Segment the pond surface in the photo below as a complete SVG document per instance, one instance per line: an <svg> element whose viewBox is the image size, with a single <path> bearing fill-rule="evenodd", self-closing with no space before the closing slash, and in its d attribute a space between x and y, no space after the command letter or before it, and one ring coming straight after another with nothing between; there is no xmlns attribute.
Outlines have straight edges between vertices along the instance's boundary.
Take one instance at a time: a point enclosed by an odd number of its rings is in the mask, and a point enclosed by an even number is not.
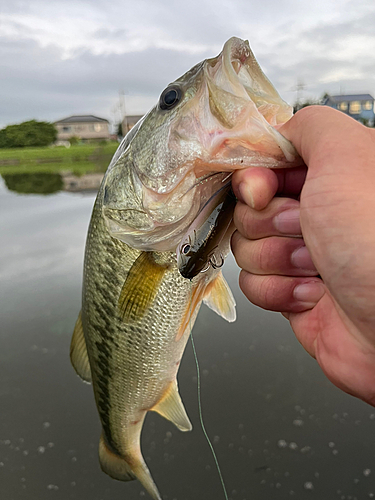
<svg viewBox="0 0 375 500"><path fill-rule="evenodd" d="M97 457L100 428L91 387L81 382L70 365L69 356L70 337L80 308L82 269L85 239L95 193L57 191L53 194L22 194L8 190L4 181L0 179L0 280L0 498L7 500L133 500L148 497L138 482L123 483L112 480L101 472ZM230 325L203 305L194 328L194 335L202 376L202 406L206 428L215 448L229 495L232 500L272 500L289 499L349 500L375 498L375 409L343 393L326 380L316 363L297 342L287 322L281 315L264 311L249 304L238 288L238 270L232 258L228 258L224 272L237 300L237 321ZM142 437L143 453L164 500L220 500L224 498L215 464L199 423L196 366L189 342L179 372L180 392L194 428L191 433L183 433L156 414L148 414Z"/></svg>

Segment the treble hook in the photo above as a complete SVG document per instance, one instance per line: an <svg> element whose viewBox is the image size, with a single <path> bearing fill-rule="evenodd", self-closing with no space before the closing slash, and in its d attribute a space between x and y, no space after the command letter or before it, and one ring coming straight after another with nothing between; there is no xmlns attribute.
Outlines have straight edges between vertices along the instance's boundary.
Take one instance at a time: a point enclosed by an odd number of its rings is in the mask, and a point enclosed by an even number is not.
<svg viewBox="0 0 375 500"><path fill-rule="evenodd" d="M220 257L221 261L220 264L217 263L215 254L214 253L210 259L209 258L209 263L210 263L213 269L217 269L221 268L224 264L224 258L220 252Z"/></svg>
<svg viewBox="0 0 375 500"><path fill-rule="evenodd" d="M199 272L203 273L206 272L209 270L211 264L210 259L207 263L207 266Z"/></svg>

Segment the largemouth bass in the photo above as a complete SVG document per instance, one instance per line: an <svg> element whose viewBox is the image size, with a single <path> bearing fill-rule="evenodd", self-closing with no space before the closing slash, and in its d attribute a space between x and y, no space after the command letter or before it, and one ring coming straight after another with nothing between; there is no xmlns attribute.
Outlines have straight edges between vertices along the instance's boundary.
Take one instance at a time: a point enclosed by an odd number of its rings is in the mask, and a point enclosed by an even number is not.
<svg viewBox="0 0 375 500"><path fill-rule="evenodd" d="M225 45L219 56L202 61L163 91L157 104L126 136L112 159L97 196L88 232L85 255L82 306L74 331L71 346L71 360L76 371L86 382L92 382L102 430L99 446L99 458L102 469L113 478L125 481L137 478L154 500L160 500L160 495L141 454L140 436L146 412L155 411L171 421L182 431L191 430L191 424L179 396L176 377L185 346L202 301L230 322L235 319L235 302L219 268L210 267L205 273L198 273L191 281L180 275L177 265L176 249L203 206L222 185L229 172L246 166L285 167L299 164L299 159L292 145L275 130L274 126L291 118L292 110L280 97L260 68L247 42L232 37ZM229 238L221 244L221 253L224 259L229 250Z"/></svg>

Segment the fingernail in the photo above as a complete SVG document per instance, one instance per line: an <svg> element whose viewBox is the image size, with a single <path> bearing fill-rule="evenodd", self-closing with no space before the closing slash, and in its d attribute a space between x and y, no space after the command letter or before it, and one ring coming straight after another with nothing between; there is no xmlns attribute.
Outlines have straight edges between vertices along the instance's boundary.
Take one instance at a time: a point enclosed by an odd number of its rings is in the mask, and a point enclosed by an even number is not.
<svg viewBox="0 0 375 500"><path fill-rule="evenodd" d="M254 200L252 192L247 183L243 182L241 183L240 183L238 188L241 196L242 196L243 200L246 204L252 208L254 208Z"/></svg>
<svg viewBox="0 0 375 500"><path fill-rule="evenodd" d="M285 210L274 217L273 221L275 227L279 232L283 234L294 235L301 235L300 218L300 209L290 209L289 210Z"/></svg>
<svg viewBox="0 0 375 500"><path fill-rule="evenodd" d="M302 246L293 252L291 256L291 262L293 266L298 268L302 270L311 271L316 271L316 267L312 261L310 254L306 246Z"/></svg>
<svg viewBox="0 0 375 500"><path fill-rule="evenodd" d="M296 300L309 304L316 304L321 298L325 292L323 284L317 281L305 283L298 285L294 288L293 295Z"/></svg>

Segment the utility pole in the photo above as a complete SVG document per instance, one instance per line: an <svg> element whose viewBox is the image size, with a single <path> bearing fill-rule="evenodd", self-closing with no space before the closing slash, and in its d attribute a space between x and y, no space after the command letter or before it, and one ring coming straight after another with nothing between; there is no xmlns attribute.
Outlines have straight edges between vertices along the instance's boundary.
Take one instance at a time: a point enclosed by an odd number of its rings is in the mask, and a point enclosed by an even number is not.
<svg viewBox="0 0 375 500"><path fill-rule="evenodd" d="M111 113L113 117L113 123L116 128L114 130L117 135L118 132L118 126L119 120L121 124L121 121L122 119L118 104L116 103L111 109Z"/></svg>
<svg viewBox="0 0 375 500"><path fill-rule="evenodd" d="M297 91L297 96L296 105L297 109L299 109L302 92L303 92L306 86L302 80L303 79L299 79L295 88L296 93Z"/></svg>
<svg viewBox="0 0 375 500"><path fill-rule="evenodd" d="M119 105L121 117L121 128L123 137L127 134L128 130L128 126L126 113L125 98L125 91L120 89L119 94Z"/></svg>

